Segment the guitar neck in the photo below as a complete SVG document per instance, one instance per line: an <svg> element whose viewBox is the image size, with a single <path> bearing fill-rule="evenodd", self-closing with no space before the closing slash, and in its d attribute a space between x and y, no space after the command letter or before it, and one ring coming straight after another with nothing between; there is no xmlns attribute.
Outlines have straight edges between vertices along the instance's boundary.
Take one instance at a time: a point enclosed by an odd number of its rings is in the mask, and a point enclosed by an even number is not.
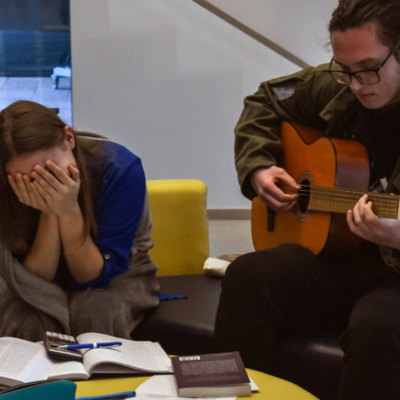
<svg viewBox="0 0 400 400"><path fill-rule="evenodd" d="M335 213L347 213L347 211L353 209L356 204L361 197L366 194L368 195L368 200L373 202L372 210L378 217L385 218L400 219L399 200L400 196L370 192L360 192L332 187L309 185L311 186L304 186L300 191L299 203L307 201L307 209L310 210Z"/></svg>

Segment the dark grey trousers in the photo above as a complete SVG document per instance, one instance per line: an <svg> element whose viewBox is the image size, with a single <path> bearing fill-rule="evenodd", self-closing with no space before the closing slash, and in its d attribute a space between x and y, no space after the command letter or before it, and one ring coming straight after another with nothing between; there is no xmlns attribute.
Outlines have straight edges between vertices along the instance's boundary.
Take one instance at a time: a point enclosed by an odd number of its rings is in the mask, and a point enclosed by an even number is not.
<svg viewBox="0 0 400 400"><path fill-rule="evenodd" d="M273 364L275 346L280 330L300 330L342 328L341 346L345 354L344 367L338 399L343 400L372 400L400 399L400 275L385 265L380 256L378 246L363 241L355 256L336 259L318 256L298 245L282 245L275 249L251 253L241 256L229 266L223 282L215 329L215 352L239 350L246 367L269 373Z"/></svg>

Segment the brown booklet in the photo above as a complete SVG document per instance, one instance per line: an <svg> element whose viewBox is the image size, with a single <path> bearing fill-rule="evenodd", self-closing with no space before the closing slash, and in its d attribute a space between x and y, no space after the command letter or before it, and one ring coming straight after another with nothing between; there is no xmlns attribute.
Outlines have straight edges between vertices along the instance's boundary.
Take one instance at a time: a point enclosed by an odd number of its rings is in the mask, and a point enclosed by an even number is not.
<svg viewBox="0 0 400 400"><path fill-rule="evenodd" d="M172 360L178 391L179 397L218 397L241 396L251 396L251 387L250 380L241 359L239 352L232 352L230 353L221 353L197 355L189 356L173 357Z"/></svg>

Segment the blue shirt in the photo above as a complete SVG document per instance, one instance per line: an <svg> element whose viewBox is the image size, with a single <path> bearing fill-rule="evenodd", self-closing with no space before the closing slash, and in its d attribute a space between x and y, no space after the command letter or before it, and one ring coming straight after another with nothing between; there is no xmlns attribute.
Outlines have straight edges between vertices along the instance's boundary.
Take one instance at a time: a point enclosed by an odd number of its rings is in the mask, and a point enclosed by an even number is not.
<svg viewBox="0 0 400 400"><path fill-rule="evenodd" d="M102 166L106 165L106 170L103 181L95 201L95 214L98 227L98 237L95 243L103 256L104 266L100 276L89 282L78 284L71 277L73 288L77 289L106 287L114 277L127 271L129 263L130 252L143 211L146 192L146 182L141 160L135 155L123 146L113 142L105 141L99 155ZM89 166L89 172L98 173L97 169Z"/></svg>

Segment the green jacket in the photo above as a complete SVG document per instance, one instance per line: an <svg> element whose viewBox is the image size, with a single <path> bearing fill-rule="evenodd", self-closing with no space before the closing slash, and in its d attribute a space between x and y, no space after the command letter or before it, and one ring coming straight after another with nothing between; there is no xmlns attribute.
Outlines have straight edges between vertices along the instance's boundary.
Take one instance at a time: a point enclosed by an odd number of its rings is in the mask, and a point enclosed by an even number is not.
<svg viewBox="0 0 400 400"><path fill-rule="evenodd" d="M347 138L346 127L350 120L354 118L359 103L348 86L338 84L323 70L327 69L328 63L317 67L311 67L291 75L275 79L262 83L255 94L247 97L244 102L244 109L235 128L235 162L242 193L251 200L256 194L249 181L249 174L256 169L276 165L281 149L279 134L280 125L282 121L297 122L320 129L332 137ZM380 246L382 256L386 264L400 272L400 252L394 249ZM385 192L400 194L400 159L387 187Z"/></svg>

